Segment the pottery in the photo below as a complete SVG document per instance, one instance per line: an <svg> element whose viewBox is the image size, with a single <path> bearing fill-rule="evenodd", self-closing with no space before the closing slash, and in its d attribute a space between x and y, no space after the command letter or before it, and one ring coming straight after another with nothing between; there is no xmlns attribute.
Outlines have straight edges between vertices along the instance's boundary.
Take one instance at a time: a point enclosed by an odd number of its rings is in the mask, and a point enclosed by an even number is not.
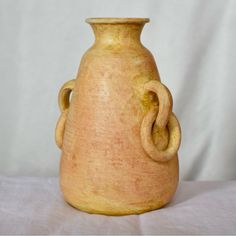
<svg viewBox="0 0 236 236"><path fill-rule="evenodd" d="M111 215L139 214L148 211L160 208L170 201L176 190L178 183L178 160L177 153L180 144L181 134L179 123L172 111L172 97L170 91L161 83L157 67L152 54L141 44L140 37L143 26L150 20L145 18L90 18L85 21L92 26L95 36L95 42L92 46L84 55L81 61L76 79L66 82L62 87L59 93L59 103L61 114L56 129L56 143L62 151L60 167L60 184L65 200L74 207L87 212Z"/></svg>

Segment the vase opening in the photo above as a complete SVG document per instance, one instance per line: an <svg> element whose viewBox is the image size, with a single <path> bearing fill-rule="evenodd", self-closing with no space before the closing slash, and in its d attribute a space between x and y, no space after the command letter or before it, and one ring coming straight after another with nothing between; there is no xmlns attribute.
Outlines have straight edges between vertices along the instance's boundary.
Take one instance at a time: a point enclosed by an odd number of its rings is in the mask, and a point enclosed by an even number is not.
<svg viewBox="0 0 236 236"><path fill-rule="evenodd" d="M87 21L86 22L90 24L144 24L149 22L149 18L89 18L85 20Z"/></svg>
<svg viewBox="0 0 236 236"><path fill-rule="evenodd" d="M143 27L145 23L149 22L149 18L89 18L85 21L90 24L94 32L95 36L95 44L98 45L103 45L108 46L115 45L116 48L120 48L121 46L126 47L135 47L140 46L140 37L142 30Z"/></svg>

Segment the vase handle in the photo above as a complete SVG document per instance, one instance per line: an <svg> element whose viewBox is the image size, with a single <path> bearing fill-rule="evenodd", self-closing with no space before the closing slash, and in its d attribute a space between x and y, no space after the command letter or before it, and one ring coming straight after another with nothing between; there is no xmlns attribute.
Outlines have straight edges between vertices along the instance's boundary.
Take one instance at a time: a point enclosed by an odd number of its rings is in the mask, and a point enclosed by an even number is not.
<svg viewBox="0 0 236 236"><path fill-rule="evenodd" d="M55 133L55 140L57 145L61 150L62 146L64 133L65 127L65 123L67 118L68 110L70 103L70 95L73 90L75 81L74 79L67 82L61 87L58 97L59 109L60 107L61 114L57 123Z"/></svg>
<svg viewBox="0 0 236 236"><path fill-rule="evenodd" d="M143 119L141 126L141 130L140 132L142 145L147 154L155 161L160 162L165 162L170 160L176 155L180 145L181 139L181 131L179 123L176 117L172 112L172 97L167 87L163 85L160 81L156 80L151 80L144 85L144 89L150 91L154 92L157 96L159 103L159 109L157 106L153 106L148 112ZM159 128L163 129L168 128L169 134L168 147L164 150L158 150L156 146L153 141L152 133L154 122Z"/></svg>

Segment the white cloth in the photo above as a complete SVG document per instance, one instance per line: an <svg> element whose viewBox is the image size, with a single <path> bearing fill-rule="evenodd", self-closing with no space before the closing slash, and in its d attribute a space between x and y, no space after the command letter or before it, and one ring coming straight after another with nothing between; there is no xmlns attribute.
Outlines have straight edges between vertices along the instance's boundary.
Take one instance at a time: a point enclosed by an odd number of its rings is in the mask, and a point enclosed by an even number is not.
<svg viewBox="0 0 236 236"><path fill-rule="evenodd" d="M159 69L162 81L171 90L174 101L174 111L178 117L182 127L182 143L179 153L181 171L180 178L186 180L229 180L236 179L236 140L235 136L236 124L235 120L236 108L236 64L236 0L171 0L131 0L127 1L113 0L88 0L84 1L72 0L30 0L18 1L0 0L0 78L1 82L0 105L0 175L57 176L58 170L60 153L54 142L54 130L59 114L57 103L58 92L63 83L75 77L82 55L93 44L94 36L90 26L84 22L87 17L149 17L151 21L144 28L142 35L142 42L151 51L155 58Z"/></svg>
<svg viewBox="0 0 236 236"><path fill-rule="evenodd" d="M0 177L0 234L105 234L109 235L116 234L236 234L236 181L222 182L181 182L177 192L172 202L165 207L158 210L139 215L135 215L116 217L84 213L72 207L64 201L60 192L57 178L26 178Z"/></svg>

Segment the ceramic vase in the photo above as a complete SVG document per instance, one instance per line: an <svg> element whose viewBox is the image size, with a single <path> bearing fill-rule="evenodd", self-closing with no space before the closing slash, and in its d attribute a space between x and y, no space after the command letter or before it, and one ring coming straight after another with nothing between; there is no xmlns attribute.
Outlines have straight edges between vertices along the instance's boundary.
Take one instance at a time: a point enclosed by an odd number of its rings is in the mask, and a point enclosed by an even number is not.
<svg viewBox="0 0 236 236"><path fill-rule="evenodd" d="M62 152L60 166L60 184L65 200L74 207L87 212L111 215L139 214L148 211L160 208L169 202L176 190L178 182L178 159L177 152L179 148L181 136L179 123L172 111L172 96L166 86L161 83L156 63L150 51L143 46L140 40L140 36L143 26L150 20L145 18L91 18L86 20L91 26L95 35L95 41L91 48L85 53L81 61L76 79L66 82L62 87L59 93L59 103L61 114L56 127L56 143Z"/></svg>

